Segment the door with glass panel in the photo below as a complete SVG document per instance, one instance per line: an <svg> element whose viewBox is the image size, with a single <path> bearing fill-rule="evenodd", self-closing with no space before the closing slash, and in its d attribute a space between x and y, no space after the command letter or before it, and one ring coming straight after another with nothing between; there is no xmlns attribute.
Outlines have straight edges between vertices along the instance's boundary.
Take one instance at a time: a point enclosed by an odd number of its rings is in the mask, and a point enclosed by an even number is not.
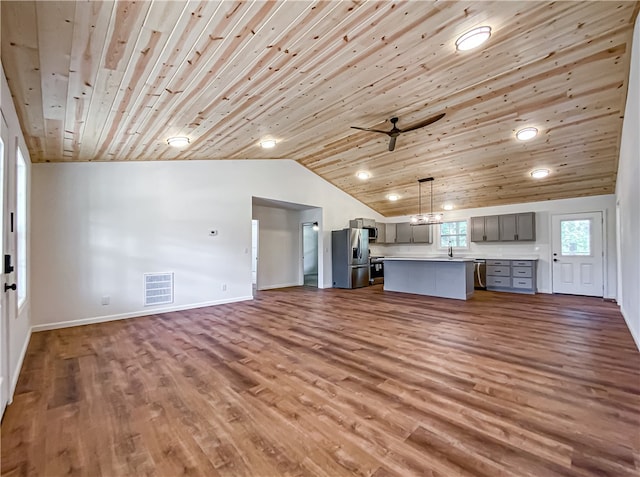
<svg viewBox="0 0 640 477"><path fill-rule="evenodd" d="M9 370L8 313L7 301L4 294L0 293L0 417L1 417L8 402L9 388ZM6 161L6 155L8 152L8 129L3 117L0 113L0 254L4 254L5 217L4 208L4 191L6 187L4 180L4 169Z"/></svg>
<svg viewBox="0 0 640 477"><path fill-rule="evenodd" d="M603 237L602 212L591 213L556 215L552 216L552 284L554 293L570 294L603 297Z"/></svg>

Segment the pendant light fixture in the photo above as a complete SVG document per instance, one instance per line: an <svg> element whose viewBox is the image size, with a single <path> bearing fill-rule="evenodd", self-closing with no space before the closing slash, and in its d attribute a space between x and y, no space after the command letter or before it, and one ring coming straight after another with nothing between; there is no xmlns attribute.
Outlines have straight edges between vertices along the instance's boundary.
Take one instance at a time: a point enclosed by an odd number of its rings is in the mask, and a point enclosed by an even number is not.
<svg viewBox="0 0 640 477"><path fill-rule="evenodd" d="M442 224L443 214L439 213L433 213L433 185L434 177L429 177L418 180L419 188L419 211L418 215L415 215L410 218L410 225L427 225ZM421 187L424 182L430 182L430 206L429 213L422 214L422 202L421 198L422 196Z"/></svg>

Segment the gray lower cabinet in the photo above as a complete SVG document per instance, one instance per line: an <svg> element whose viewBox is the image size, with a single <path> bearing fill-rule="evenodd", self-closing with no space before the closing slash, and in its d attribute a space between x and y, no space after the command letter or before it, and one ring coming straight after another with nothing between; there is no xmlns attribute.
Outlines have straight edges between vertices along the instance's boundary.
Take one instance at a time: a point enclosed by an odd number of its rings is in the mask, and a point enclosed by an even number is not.
<svg viewBox="0 0 640 477"><path fill-rule="evenodd" d="M396 223L396 239L395 243L432 243L432 234L431 232L432 226L428 225L412 225L408 222L401 223Z"/></svg>
<svg viewBox="0 0 640 477"><path fill-rule="evenodd" d="M537 290L536 279L536 260L486 260L486 284L488 290L535 294Z"/></svg>

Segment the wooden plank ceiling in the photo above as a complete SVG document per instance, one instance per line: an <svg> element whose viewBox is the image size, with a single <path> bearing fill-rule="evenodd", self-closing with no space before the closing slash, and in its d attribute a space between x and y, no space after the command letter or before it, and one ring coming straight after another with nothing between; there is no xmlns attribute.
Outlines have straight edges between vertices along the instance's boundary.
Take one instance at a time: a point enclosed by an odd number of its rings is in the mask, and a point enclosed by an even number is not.
<svg viewBox="0 0 640 477"><path fill-rule="evenodd" d="M639 9L639 2L541 2L253 1L241 2L185 1L94 2L2 1L2 60L33 162L229 159L293 159L386 216L416 213L419 177L434 176L434 210L447 201L464 208L613 193L627 85L633 25ZM447 116L428 127L401 135L393 152L388 151L388 136L349 128L355 126L391 129L389 118L398 116L401 129L442 112ZM458 53L453 43L460 34L479 25L490 25L493 35L481 48ZM525 125L539 128L539 137L525 143L513 139L516 131ZM167 137L188 136L192 144L181 150L167 146ZM529 172L542 166L552 172L546 179L532 180ZM259 140L269 137L279 141L274 149L260 149ZM371 172L369 181L360 181L354 174L361 169ZM401 196L396 203L386 199L391 192Z"/></svg>

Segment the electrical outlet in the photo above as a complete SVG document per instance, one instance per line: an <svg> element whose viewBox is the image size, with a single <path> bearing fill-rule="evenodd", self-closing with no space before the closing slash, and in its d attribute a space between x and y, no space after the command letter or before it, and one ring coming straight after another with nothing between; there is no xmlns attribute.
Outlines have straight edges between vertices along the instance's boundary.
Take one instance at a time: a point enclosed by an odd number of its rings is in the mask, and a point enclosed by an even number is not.
<svg viewBox="0 0 640 477"><path fill-rule="evenodd" d="M213 229L209 231L209 235L212 236L217 236L218 234L218 230Z"/></svg>
<svg viewBox="0 0 640 477"><path fill-rule="evenodd" d="M227 289L227 284L225 283L226 284L222 284L221 289L222 291L226 291Z"/></svg>
<svg viewBox="0 0 640 477"><path fill-rule="evenodd" d="M106 295L104 296L102 296L101 303L103 305L109 305L110 303L110 296Z"/></svg>

